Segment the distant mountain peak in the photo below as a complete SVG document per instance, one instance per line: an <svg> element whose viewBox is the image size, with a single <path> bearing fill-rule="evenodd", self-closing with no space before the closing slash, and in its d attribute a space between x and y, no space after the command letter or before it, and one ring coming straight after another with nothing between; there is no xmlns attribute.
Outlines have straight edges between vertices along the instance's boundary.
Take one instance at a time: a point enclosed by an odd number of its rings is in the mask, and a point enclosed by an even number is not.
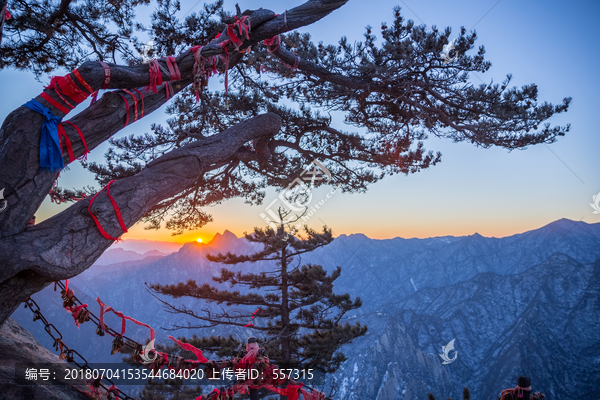
<svg viewBox="0 0 600 400"><path fill-rule="evenodd" d="M144 239L126 239L118 243L113 244L110 248L110 250L121 249L128 251L133 251L140 254L155 250L165 254L169 254L177 252L183 245L182 243L174 242L156 241Z"/></svg>
<svg viewBox="0 0 600 400"><path fill-rule="evenodd" d="M573 223L576 221L566 218L562 218L550 223L549 225L556 224L561 223L559 224L566 223Z"/></svg>
<svg viewBox="0 0 600 400"><path fill-rule="evenodd" d="M230 231L226 229L223 233L222 237L223 236L225 238L233 238L238 239L238 238L235 234Z"/></svg>
<svg viewBox="0 0 600 400"><path fill-rule="evenodd" d="M220 247L221 246L226 246L233 243L239 239L235 234L228 230L225 230L222 234L217 232L211 241L207 243L207 245Z"/></svg>
<svg viewBox="0 0 600 400"><path fill-rule="evenodd" d="M545 228L559 228L563 229L565 228L570 229L579 222L575 221L566 218L562 218L560 219L552 222L546 225Z"/></svg>
<svg viewBox="0 0 600 400"><path fill-rule="evenodd" d="M370 240L370 238L366 235L362 233L353 233L348 235L344 234L339 235L337 238L360 239L366 239Z"/></svg>

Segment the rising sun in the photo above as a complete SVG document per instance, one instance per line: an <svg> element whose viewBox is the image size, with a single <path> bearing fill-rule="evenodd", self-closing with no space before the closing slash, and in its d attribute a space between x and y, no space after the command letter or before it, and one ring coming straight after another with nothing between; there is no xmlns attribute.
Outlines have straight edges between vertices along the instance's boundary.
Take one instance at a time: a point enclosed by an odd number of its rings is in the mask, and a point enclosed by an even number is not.
<svg viewBox="0 0 600 400"><path fill-rule="evenodd" d="M197 242L202 243L203 242L201 238L199 238L198 237Z"/></svg>

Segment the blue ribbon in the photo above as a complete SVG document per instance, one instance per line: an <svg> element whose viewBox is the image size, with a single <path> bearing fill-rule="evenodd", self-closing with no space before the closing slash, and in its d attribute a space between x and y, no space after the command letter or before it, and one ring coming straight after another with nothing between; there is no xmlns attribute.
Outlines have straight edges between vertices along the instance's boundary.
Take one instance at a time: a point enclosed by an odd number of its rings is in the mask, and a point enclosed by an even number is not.
<svg viewBox="0 0 600 400"><path fill-rule="evenodd" d="M58 123L63 119L54 115L49 109L44 107L37 100L33 99L23 105L30 109L41 114L46 118L42 126L40 145L40 168L44 169L48 169L52 171L63 168L64 164L61 151L57 128Z"/></svg>

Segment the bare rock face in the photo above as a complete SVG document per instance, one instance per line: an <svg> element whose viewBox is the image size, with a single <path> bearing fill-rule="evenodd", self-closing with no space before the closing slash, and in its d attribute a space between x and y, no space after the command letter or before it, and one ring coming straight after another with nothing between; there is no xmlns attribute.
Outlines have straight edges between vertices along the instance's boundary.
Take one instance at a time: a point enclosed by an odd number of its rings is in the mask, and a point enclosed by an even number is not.
<svg viewBox="0 0 600 400"><path fill-rule="evenodd" d="M20 363L51 363L56 364L56 373L63 372L61 364L68 365L65 361L59 360L58 356L45 349L30 333L19 326L13 319L9 318L0 329L0 399L55 400L71 400L90 399L83 392L89 390L84 381L75 381L76 385L69 386L63 385L42 385L42 381L31 381L41 383L34 385L20 385L15 383L15 364Z"/></svg>

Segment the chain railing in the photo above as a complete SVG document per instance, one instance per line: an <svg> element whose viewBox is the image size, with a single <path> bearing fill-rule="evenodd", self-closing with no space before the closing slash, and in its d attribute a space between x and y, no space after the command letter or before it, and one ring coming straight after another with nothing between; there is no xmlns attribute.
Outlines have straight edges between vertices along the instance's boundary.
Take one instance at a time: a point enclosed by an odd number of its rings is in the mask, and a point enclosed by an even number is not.
<svg viewBox="0 0 600 400"><path fill-rule="evenodd" d="M57 328L46 319L42 313L40 308L36 302L30 297L25 302L25 307L30 309L34 315L33 321L41 320L44 325L44 329L54 341L53 345L56 351L60 351L59 358L64 360L69 363L73 363L78 367L85 370L92 370L87 361L79 352L67 346L63 340L63 336ZM106 390L108 399L114 398L113 394L117 395L119 399L128 400L135 400L135 399L127 395L117 388L111 380L106 378L101 379L99 378L93 381L92 385L96 388L101 387ZM107 386L103 381L109 382L111 386ZM76 361L76 355L80 360Z"/></svg>
<svg viewBox="0 0 600 400"><path fill-rule="evenodd" d="M86 307L81 307L84 305L75 295L71 290L67 291L67 287L60 281L56 281L55 288L60 287L63 300L63 307L66 303L82 308L83 313L79 313L77 320L81 323L89 321L96 325L96 332L99 336L103 336L106 332L115 337L111 353L119 352L123 346L128 347L132 350L134 359L139 356L144 347L142 344L116 331L104 323L104 330L99 318ZM34 314L34 321L40 319L44 323L46 332L54 339L54 347L58 352L60 348L61 357L68 362L72 362L79 367L90 369L86 360L80 353L66 346L62 340L62 335L54 325L50 324L42 314L40 309L33 299L29 298L25 303L31 310ZM101 386L108 391L110 389L114 391L118 391L119 397L125 400L135 400L116 388L113 382L108 379L103 379L111 384L112 388L108 388L99 380L94 381L95 388ZM212 360L207 363L214 367L220 368L221 365L230 365L233 360ZM313 393L322 393L307 384L302 384L302 387L308 389ZM175 355L167 354L168 360L175 360L179 357ZM75 354L85 363L80 364L75 361ZM229 388L234 386L239 383L232 383L224 388ZM58 334L58 338L51 333L53 329ZM326 396L320 398L326 400L333 400ZM207 398L211 398L212 392Z"/></svg>

